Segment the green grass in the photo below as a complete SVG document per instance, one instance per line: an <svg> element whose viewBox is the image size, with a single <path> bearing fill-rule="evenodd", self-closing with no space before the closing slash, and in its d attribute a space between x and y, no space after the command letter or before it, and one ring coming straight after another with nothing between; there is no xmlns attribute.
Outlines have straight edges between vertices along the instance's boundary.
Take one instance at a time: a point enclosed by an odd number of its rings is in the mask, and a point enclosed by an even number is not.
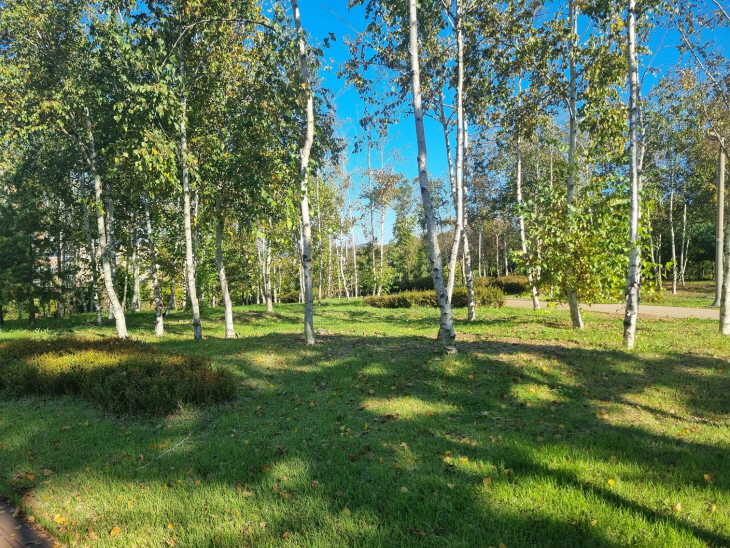
<svg viewBox="0 0 730 548"><path fill-rule="evenodd" d="M69 396L16 398L0 392L0 488L67 544L83 546L308 546L527 547L730 546L730 376L727 369L730 340L717 334L716 322L701 320L640 321L635 352L621 349L621 318L586 312L586 330L573 332L567 311L479 310L477 322L457 324L459 354L448 358L435 343L436 309L383 310L334 301L315 308L316 327L328 330L315 347L303 346L301 305L281 305L271 317L259 307L236 308L237 340L223 340L222 310L207 310L203 324L206 340L194 344L188 314L172 314L165 338L155 342L161 352L200 354L236 371L239 393L233 402L212 407L183 409L171 416L128 417L105 414L97 407ZM112 323L98 329L90 316L68 320L42 320L33 335L9 321L0 339L27 338L30 345L61 334L101 337L113 335ZM141 312L127 316L132 336L152 341L153 315Z"/></svg>

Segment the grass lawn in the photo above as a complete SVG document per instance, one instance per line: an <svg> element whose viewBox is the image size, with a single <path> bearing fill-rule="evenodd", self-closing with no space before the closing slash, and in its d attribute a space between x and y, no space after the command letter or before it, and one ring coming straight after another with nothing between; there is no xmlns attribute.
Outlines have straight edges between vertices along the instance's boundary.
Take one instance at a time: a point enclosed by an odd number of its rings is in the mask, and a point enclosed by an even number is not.
<svg viewBox="0 0 730 548"><path fill-rule="evenodd" d="M640 319L635 352L621 349L621 319L586 311L584 332L571 331L568 311L479 310L477 322L457 324L459 355L447 358L435 343L436 309L386 310L334 301L315 308L315 327L327 329L316 347L303 346L301 305L280 305L272 316L259 307L236 308L235 320L240 339L222 340L222 309L206 310L203 324L206 341L193 343L191 322L185 312L171 315L162 341L150 337L155 319L150 312L127 315L131 336L146 339L163 351L202 354L235 371L238 393L233 402L200 409L183 409L171 416L113 416L74 396L14 398L0 392L0 489L64 542L75 546L214 547L265 546L602 547L640 546L673 547L730 546L730 339L717 335L717 321ZM0 342L21 337L42 350L45 338L71 333L91 337L112 336L113 324L97 328L89 316L60 321L41 320L36 334L7 323Z"/></svg>

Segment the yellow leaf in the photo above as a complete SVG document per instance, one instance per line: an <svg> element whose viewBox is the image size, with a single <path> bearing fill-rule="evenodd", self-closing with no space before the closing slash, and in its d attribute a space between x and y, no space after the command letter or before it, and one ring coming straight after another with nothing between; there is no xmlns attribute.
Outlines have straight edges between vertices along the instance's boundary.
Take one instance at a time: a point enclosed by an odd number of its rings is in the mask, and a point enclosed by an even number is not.
<svg viewBox="0 0 730 548"><path fill-rule="evenodd" d="M596 525L597 527L598 520L595 519L591 521L591 525L595 527Z"/></svg>
<svg viewBox="0 0 730 548"><path fill-rule="evenodd" d="M610 486L614 486L615 482L613 479L608 479L608 481L607 481L609 485Z"/></svg>
<svg viewBox="0 0 730 548"><path fill-rule="evenodd" d="M483 478L483 485L486 487L490 486L492 479L488 477L484 477L486 478Z"/></svg>
<svg viewBox="0 0 730 548"><path fill-rule="evenodd" d="M43 473L45 477L46 476L49 476L53 474L53 471L49 469L44 469Z"/></svg>
<svg viewBox="0 0 730 548"><path fill-rule="evenodd" d="M402 486L400 489L402 493L406 493L408 492L408 488L406 486Z"/></svg>
<svg viewBox="0 0 730 548"><path fill-rule="evenodd" d="M710 474L704 474L704 478L708 483L713 484L714 480L714 476Z"/></svg>
<svg viewBox="0 0 730 548"><path fill-rule="evenodd" d="M174 527L175 526L171 523L169 523L167 527L170 530L172 530Z"/></svg>
<svg viewBox="0 0 730 548"><path fill-rule="evenodd" d="M505 544L500 542L498 546L498 548L507 548Z"/></svg>
<svg viewBox="0 0 730 548"><path fill-rule="evenodd" d="M346 516L350 516L351 514L351 510L350 512L349 508L346 507L342 509L342 514Z"/></svg>
<svg viewBox="0 0 730 548"><path fill-rule="evenodd" d="M114 537L117 536L121 533L121 529L119 526L115 526L117 527L112 528L109 534L110 537Z"/></svg>
<svg viewBox="0 0 730 548"><path fill-rule="evenodd" d="M68 518L59 514L58 514L54 517L54 521L60 524L63 524L67 522L68 520Z"/></svg>
<svg viewBox="0 0 730 548"><path fill-rule="evenodd" d="M681 502L679 502L671 509L675 512L679 512L683 509L682 508Z"/></svg>
<svg viewBox="0 0 730 548"><path fill-rule="evenodd" d="M468 461L468 457L461 457L460 459L461 463L466 463Z"/></svg>

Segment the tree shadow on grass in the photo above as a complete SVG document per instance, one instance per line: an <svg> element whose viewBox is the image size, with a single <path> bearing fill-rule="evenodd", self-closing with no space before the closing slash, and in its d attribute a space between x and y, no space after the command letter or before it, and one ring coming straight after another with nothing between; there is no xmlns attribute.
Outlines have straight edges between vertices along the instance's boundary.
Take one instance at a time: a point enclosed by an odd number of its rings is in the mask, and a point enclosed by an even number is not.
<svg viewBox="0 0 730 548"><path fill-rule="evenodd" d="M179 546L285 545L438 546L621 546L631 543L658 546L730 545L727 515L729 492L727 437L702 437L702 432L683 432L695 416L727 414L728 377L707 374L721 367L725 360L710 358L672 354L650 359L616 350L607 351L525 343L462 342L457 358L441 358L421 336L359 338L332 334L312 348L303 347L300 334L271 334L258 337L203 342L161 340L159 349L197 353L215 352L217 364L234 368L242 385L235 403L186 412L174 417L111 417L70 398L0 399L0 439L4 445L0 482L17 497L26 495L39 519L56 528L55 515L72 517L59 534L65 538L83 537L91 524L99 531L124 523L119 546L144 537L154 546L177 533ZM675 423L659 426L646 407L632 400L657 390L672 393L678 412L660 419ZM710 416L707 426L727 424ZM672 511L677 502L684 502L685 511ZM14 477L35 472L35 479ZM712 485L702 477L712 473Z"/></svg>

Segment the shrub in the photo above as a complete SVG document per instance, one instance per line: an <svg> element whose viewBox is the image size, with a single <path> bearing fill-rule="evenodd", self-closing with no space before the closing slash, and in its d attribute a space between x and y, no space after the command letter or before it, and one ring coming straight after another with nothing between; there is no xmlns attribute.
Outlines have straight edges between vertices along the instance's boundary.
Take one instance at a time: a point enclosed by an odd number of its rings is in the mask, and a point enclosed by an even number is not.
<svg viewBox="0 0 730 548"><path fill-rule="evenodd" d="M438 307L435 291L406 291L400 293L364 298L365 303L376 308L408 308L416 306L425 307ZM487 285L475 285L475 303L480 306L501 308L504 304L504 294L500 288ZM466 287L456 287L452 295L452 307L466 307L468 300Z"/></svg>
<svg viewBox="0 0 730 548"><path fill-rule="evenodd" d="M282 294L279 299L281 303L299 303L300 292L297 290Z"/></svg>
<svg viewBox="0 0 730 548"><path fill-rule="evenodd" d="M475 286L479 285L482 286L494 286L499 288L507 295L517 295L529 291L528 277L524 276L511 275L497 278L487 277L475 278Z"/></svg>
<svg viewBox="0 0 730 548"><path fill-rule="evenodd" d="M191 404L198 405L214 403L232 398L236 391L233 373L229 370L214 370L208 357L158 354L156 347L133 341L60 338L31 344L25 339L0 344L0 389L19 395L66 394L79 395L114 413L155 413L168 414L181 405Z"/></svg>

